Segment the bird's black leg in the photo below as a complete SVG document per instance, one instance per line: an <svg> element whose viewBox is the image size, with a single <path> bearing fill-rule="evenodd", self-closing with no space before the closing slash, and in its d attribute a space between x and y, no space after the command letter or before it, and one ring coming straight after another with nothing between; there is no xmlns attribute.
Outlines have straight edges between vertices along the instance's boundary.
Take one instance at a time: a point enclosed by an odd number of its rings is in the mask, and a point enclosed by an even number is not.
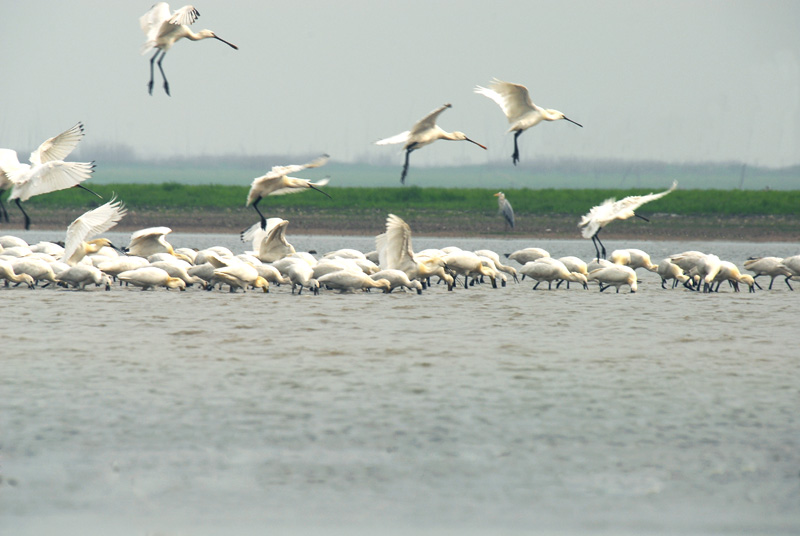
<svg viewBox="0 0 800 536"><path fill-rule="evenodd" d="M409 163L409 156L411 152L416 148L416 142L408 147L407 146L406 151L404 164L401 176L401 184L404 184L408 169Z"/></svg>
<svg viewBox="0 0 800 536"><path fill-rule="evenodd" d="M649 219L645 217L638 214L634 213L634 216L645 221L649 223L650 221Z"/></svg>
<svg viewBox="0 0 800 536"><path fill-rule="evenodd" d="M785 281L788 287L793 291L793 287L789 284L791 283L789 282L792 276L787 276L785 279Z"/></svg>
<svg viewBox="0 0 800 536"><path fill-rule="evenodd" d="M4 218L6 222L9 222L9 217L8 212L6 208L2 202L2 199L0 199L0 221Z"/></svg>
<svg viewBox="0 0 800 536"><path fill-rule="evenodd" d="M148 90L150 95L152 96L152 91L154 83L154 63L157 56L161 53L161 49L156 49L155 54L151 57L150 64L150 79L148 85Z"/></svg>
<svg viewBox="0 0 800 536"><path fill-rule="evenodd" d="M168 96L171 96L169 90L169 85L163 70L162 66L162 62L165 56L166 52L164 51L159 58L157 63L160 71L164 80L164 89Z"/></svg>
<svg viewBox="0 0 800 536"><path fill-rule="evenodd" d="M599 236L600 229L592 236L592 240L596 250L597 257L598 263L601 258L606 259L606 250L604 246L600 240L598 234ZM598 249L598 243L601 246ZM602 257L600 256L602 251Z"/></svg>
<svg viewBox="0 0 800 536"><path fill-rule="evenodd" d="M592 241L594 246L596 250L596 258L599 263L600 256L600 252L599 249L597 245L597 241L596 234L592 236Z"/></svg>
<svg viewBox="0 0 800 536"><path fill-rule="evenodd" d="M595 236L597 240L598 243L600 244L602 256L603 259L606 259L606 249L603 244L599 238L599 231Z"/></svg>
<svg viewBox="0 0 800 536"><path fill-rule="evenodd" d="M266 230L266 219L259 209L257 205L261 201L262 197L258 197L252 206L256 211L260 217L261 225L262 230Z"/></svg>
<svg viewBox="0 0 800 536"><path fill-rule="evenodd" d="M24 228L29 231L30 223L30 218L22 207L19 198L16 198L15 201L16 204L24 216L25 222Z"/></svg>
<svg viewBox="0 0 800 536"><path fill-rule="evenodd" d="M516 166L519 160L518 138L523 131L521 130L517 130L514 135L514 151L512 155L512 163Z"/></svg>

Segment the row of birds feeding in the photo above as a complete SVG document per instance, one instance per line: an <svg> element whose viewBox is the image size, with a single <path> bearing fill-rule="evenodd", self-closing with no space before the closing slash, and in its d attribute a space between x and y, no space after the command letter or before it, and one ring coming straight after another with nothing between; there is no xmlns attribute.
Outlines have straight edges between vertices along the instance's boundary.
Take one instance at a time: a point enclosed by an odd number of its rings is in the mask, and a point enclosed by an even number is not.
<svg viewBox="0 0 800 536"><path fill-rule="evenodd" d="M800 255L783 259L768 257L747 260L744 267L756 275L743 274L733 263L721 260L715 255L692 251L673 255L654 266L647 253L636 249L615 250L610 260L596 259L588 264L576 257L551 258L548 252L539 248L525 248L506 256L521 265L519 269L503 264L499 254L490 250L466 251L453 247L413 251L410 226L398 216L391 214L387 217L385 232L375 237L376 250L368 253L349 248L327 253L319 260L309 252L297 252L286 238L287 220L270 217L264 230L258 221L242 233L241 240L252 243L253 249L237 255L222 246L199 251L187 248L174 249L165 238L172 231L166 227L147 228L133 233L128 247L122 252L106 238L92 238L111 229L124 217L126 210L120 201L113 200L80 216L68 227L64 245L44 241L31 247L21 239L10 236L0 237L0 278L7 282L25 283L32 288L41 281L80 288L93 284L111 287L112 278L147 289L160 286L183 289L192 284L208 289L228 285L230 290L260 288L266 292L271 284L290 284L293 292L307 288L317 293L321 287L346 291L375 288L388 292L400 287L421 292L435 278L452 291L460 277L464 287L489 279L494 287L527 277L537 282L533 288L546 281L548 286L575 283L587 288L590 281L598 281L600 290L627 286L635 293L639 287L635 269L642 268L658 273L664 289L669 280L675 288L680 282L689 289L718 290L722 282L729 281L737 292L739 283L747 284L752 292L758 285L754 277L771 276L770 289L776 277L783 276L791 290L790 279L800 278Z"/></svg>

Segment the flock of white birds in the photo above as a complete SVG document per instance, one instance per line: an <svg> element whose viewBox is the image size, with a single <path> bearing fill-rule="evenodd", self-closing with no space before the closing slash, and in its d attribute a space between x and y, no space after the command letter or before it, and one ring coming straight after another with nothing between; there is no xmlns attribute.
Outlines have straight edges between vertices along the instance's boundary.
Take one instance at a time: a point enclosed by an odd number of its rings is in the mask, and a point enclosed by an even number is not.
<svg viewBox="0 0 800 536"><path fill-rule="evenodd" d="M654 266L646 252L634 249L612 251L610 262L598 234L611 221L634 217L639 207L675 191L677 183L661 193L607 200L589 211L579 222L583 237L594 241L596 259L588 264L576 257L551 258L548 252L532 247L506 255L520 267L504 266L498 253L487 250L471 252L452 247L413 252L410 227L399 217L389 214L385 233L376 237L376 251L365 253L351 249L329 252L319 260L309 253L297 252L286 238L287 220L265 217L257 206L264 197L314 189L322 193L327 179L315 183L288 175L324 165L330 158L326 154L306 164L273 167L270 172L253 180L246 202L256 210L260 221L241 234L244 241L252 242L253 250L236 255L222 246L206 250L174 249L164 237L172 231L164 226L135 231L127 248L118 249L106 238L94 238L115 226L126 214L122 203L114 199L76 219L68 228L63 245L47 242L31 245L14 236L0 237L0 278L14 284L66 286L83 289L92 284L110 289L113 280L145 289L160 287L185 289L193 285L206 290L226 286L231 290L254 288L267 292L271 285L291 285L292 291L331 289L349 291L379 288L388 293L399 287L421 292L434 281L452 290L459 282L466 287L489 280L493 287L527 277L541 284L579 283L584 288L596 281L600 289L627 287L634 293L638 289L637 267L659 273L664 288L668 282L694 290L715 291L726 280L737 292L741 282L754 292L757 276L771 276L770 289L776 277L782 276L791 290L790 279L800 277L800 255L784 259L769 257L748 260L744 267L755 275L743 274L735 265L712 254L691 251L673 255ZM21 204L30 197L71 187L87 188L81 184L92 175L93 162L65 162L85 134L80 123L41 144L30 156L30 164L20 164L16 151L0 148L0 194L10 189L9 201L14 201L24 216L27 230L31 221ZM157 63L168 95L170 89L161 64L167 51L182 37L195 41L211 37L237 49L208 29L195 33L188 28L200 15L191 4L171 12L166 2L158 2L139 20L146 37L142 53L155 49L150 64L148 90L152 95L154 67ZM486 87L477 86L475 92L492 100L502 109L514 134L513 165L519 161L518 139L521 133L543 121L565 120L582 127L559 111L535 106L525 86L495 79ZM452 105L444 104L413 125L411 129L375 143L382 145L402 143L406 155L400 182L406 182L410 153L438 140L463 140L487 149L461 132L446 132L436 124L438 116ZM513 208L502 192L497 193L500 212L511 229L515 223ZM0 220L9 220L8 211L0 200Z"/></svg>
<svg viewBox="0 0 800 536"><path fill-rule="evenodd" d="M121 285L140 287L144 290L160 287L184 290L192 286L207 290L227 288L230 292L257 288L267 293L272 286L286 285L299 295L305 289L317 294L323 289L348 292L378 289L388 293L398 288L419 293L440 285L450 291L462 284L465 289L477 284L490 284L495 288L527 278L536 282L532 289L547 281L548 290L575 282L585 289L595 281L601 292L609 288L638 290L637 268L656 272L662 279L662 288L674 288L680 284L693 291L716 292L726 280L736 292L742 282L754 293L759 276L770 276L770 290L776 277L783 277L791 290L790 279L800 280L800 255L787 258L763 257L746 261L743 267L755 275L743 274L736 265L715 255L692 251L672 255L655 266L646 252L636 249L613 250L610 260L596 258L588 263L573 255L556 259L543 249L532 247L506 254L508 265L503 263L499 254L490 250L466 251L456 247L413 251L411 227L397 215L389 214L386 223L386 231L375 238L376 250L367 253L353 249L342 249L326 253L317 259L311 252L298 252L286 238L289 221L271 217L263 230L259 221L241 234L242 241L252 243L252 249L238 254L220 246L205 249L173 248L165 237L172 231L166 227L147 228L134 232L127 247L120 250L106 238L92 238L112 228L126 213L120 201L113 200L77 218L70 226L63 245L47 241L30 245L20 238L8 235L0 237L0 278L5 280L5 289L19 286L86 289L95 286L111 290L115 280Z"/></svg>

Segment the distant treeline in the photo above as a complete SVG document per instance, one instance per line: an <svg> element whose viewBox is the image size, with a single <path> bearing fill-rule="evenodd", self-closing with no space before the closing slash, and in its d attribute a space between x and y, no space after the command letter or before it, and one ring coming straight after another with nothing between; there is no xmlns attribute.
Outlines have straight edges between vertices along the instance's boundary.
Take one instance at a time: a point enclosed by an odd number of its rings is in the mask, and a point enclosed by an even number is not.
<svg viewBox="0 0 800 536"><path fill-rule="evenodd" d="M497 211L495 190L482 188L444 188L408 186L395 188L339 187L323 187L332 199L312 191L280 196L272 196L262 201L261 207L292 207L344 213L374 210L384 213L410 210L445 212L450 211L488 213ZM642 212L687 215L796 215L800 210L800 191L679 190L642 208ZM192 211L205 209L242 210L250 186L188 185L169 182L156 184L87 184L106 199L115 195L131 209ZM516 213L580 215L606 199L651 193L653 189L519 189L505 192ZM82 190L74 188L32 198L26 203L49 208L95 207L100 200Z"/></svg>

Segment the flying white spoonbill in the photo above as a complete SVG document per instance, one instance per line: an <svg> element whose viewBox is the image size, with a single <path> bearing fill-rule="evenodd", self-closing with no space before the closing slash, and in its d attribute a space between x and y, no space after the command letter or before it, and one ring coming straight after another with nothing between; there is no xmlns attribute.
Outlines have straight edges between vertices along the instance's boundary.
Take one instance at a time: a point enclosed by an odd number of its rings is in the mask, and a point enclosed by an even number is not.
<svg viewBox="0 0 800 536"><path fill-rule="evenodd" d="M11 183L11 193L8 200L14 200L24 217L26 231L30 226L30 219L20 203L26 201L31 197L72 187L79 187L102 199L102 197L79 183L89 179L94 169L94 162L67 162L63 161L75 148L84 136L83 124L79 122L71 128L43 142L30 156L30 164L20 164L16 151L8 149L0 149L0 187L5 188ZM0 213L4 212L7 222L9 216L3 207Z"/></svg>
<svg viewBox="0 0 800 536"><path fill-rule="evenodd" d="M453 106L448 103L434 110L413 125L410 131L406 131L391 137L376 141L376 145L404 144L405 160L400 183L404 184L408 169L410 153L440 139L455 141L468 141L486 150L487 147L467 137L464 133L459 131L447 132L440 128L436 123L438 116L445 110Z"/></svg>
<svg viewBox="0 0 800 536"><path fill-rule="evenodd" d="M649 222L648 219L634 212L638 208L646 203L662 198L676 189L678 183L675 180L668 190L659 193L640 196L629 196L617 201L613 198L608 199L601 204L592 208L581 220L578 225L582 230L582 237L591 238L596 249L597 259L601 258L601 250L598 245L602 248L602 259L606 258L606 250L598 236L599 232L607 225L614 220L624 220L634 216Z"/></svg>
<svg viewBox="0 0 800 536"><path fill-rule="evenodd" d="M109 240L104 238L87 241L89 238L105 232L114 227L126 214L126 210L120 202L113 199L107 203L85 213L72 222L68 227L62 261L71 266L76 265L85 255L99 251L104 246L114 247Z"/></svg>
<svg viewBox="0 0 800 536"><path fill-rule="evenodd" d="M330 198L330 195L318 188L327 184L330 181L326 178L314 183L306 179L294 178L287 175L306 169L317 168L327 163L330 155L324 154L310 162L300 165L274 166L267 174L253 179L245 206L252 205L261 219L261 228L266 230L267 220L258 208L258 204L264 197L272 195L281 195L301 192L309 188L317 191Z"/></svg>
<svg viewBox="0 0 800 536"><path fill-rule="evenodd" d="M160 57L157 62L164 81L164 90L170 97L169 85L162 67L163 58L172 46L183 37L193 41L209 38L214 38L237 50L237 46L219 37L213 31L205 29L195 34L188 26L194 23L201 14L191 5L187 5L170 13L169 5L165 2L158 2L146 13L139 19L141 28L147 38L140 53L144 55L155 47L156 51L150 61L150 80L148 84L148 92L152 95L154 80L154 62L160 53Z"/></svg>
<svg viewBox="0 0 800 536"><path fill-rule="evenodd" d="M474 91L491 99L500 106L511 125L507 132L514 132L514 152L511 157L514 165L519 161L518 138L525 130L538 124L543 120L552 121L564 119L582 128L582 125L568 118L561 111L541 108L532 102L527 88L522 85L502 81L495 78L489 85L489 88L477 86Z"/></svg>
<svg viewBox="0 0 800 536"><path fill-rule="evenodd" d="M494 196L498 197L498 205L500 214L503 216L506 223L512 230L515 225L515 218L513 209L511 204L506 198L504 193L501 191L494 194Z"/></svg>

